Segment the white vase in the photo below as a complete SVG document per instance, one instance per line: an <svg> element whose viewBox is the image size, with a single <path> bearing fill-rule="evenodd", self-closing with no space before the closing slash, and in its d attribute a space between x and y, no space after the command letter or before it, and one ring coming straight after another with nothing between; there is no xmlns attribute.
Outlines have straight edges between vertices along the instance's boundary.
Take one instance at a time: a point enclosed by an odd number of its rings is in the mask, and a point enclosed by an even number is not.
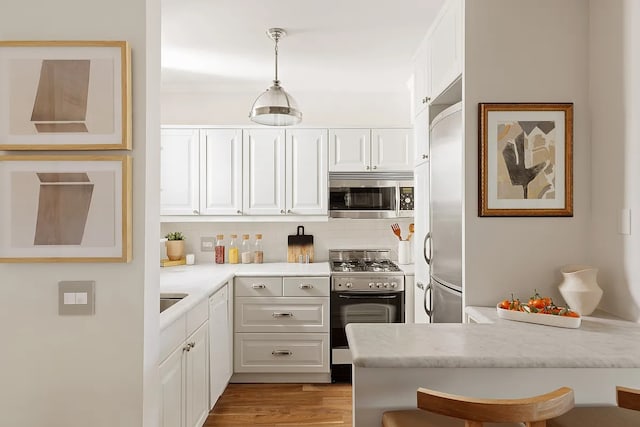
<svg viewBox="0 0 640 427"><path fill-rule="evenodd" d="M591 266L581 265L568 265L561 268L560 272L563 276L563 280L559 286L559 291L571 309L577 312L581 315L590 315L596 308L602 297L603 291L599 286L596 279L598 269Z"/></svg>

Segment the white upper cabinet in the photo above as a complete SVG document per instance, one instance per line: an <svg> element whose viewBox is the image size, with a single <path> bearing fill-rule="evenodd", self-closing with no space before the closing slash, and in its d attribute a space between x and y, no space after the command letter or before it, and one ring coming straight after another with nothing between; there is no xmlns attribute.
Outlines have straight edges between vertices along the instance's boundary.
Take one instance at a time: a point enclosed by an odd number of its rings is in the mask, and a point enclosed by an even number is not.
<svg viewBox="0 0 640 427"><path fill-rule="evenodd" d="M276 129L245 129L243 133L243 213L251 215L280 215L286 213L285 206L285 131Z"/></svg>
<svg viewBox="0 0 640 427"><path fill-rule="evenodd" d="M370 170L370 164L371 136L370 129L331 129L329 132L329 171L363 171Z"/></svg>
<svg viewBox="0 0 640 427"><path fill-rule="evenodd" d="M351 172L372 171L398 171L413 170L413 141L411 129L331 129L329 133L329 171Z"/></svg>
<svg viewBox="0 0 640 427"><path fill-rule="evenodd" d="M414 161L415 165L418 165L428 161L429 155L429 110L427 107L417 115L414 120L414 130L415 150Z"/></svg>
<svg viewBox="0 0 640 427"><path fill-rule="evenodd" d="M428 77L430 81L431 98L434 99L446 89L462 73L462 0L448 0L434 22L428 38L429 62L429 67Z"/></svg>
<svg viewBox="0 0 640 427"><path fill-rule="evenodd" d="M160 187L161 215L197 215L199 207L199 166L198 162L199 154L199 131L195 129L162 129L161 134L161 180Z"/></svg>
<svg viewBox="0 0 640 427"><path fill-rule="evenodd" d="M294 129L286 131L286 208L287 214L300 215L326 215L328 211L327 181L328 177L327 158L327 143L328 131L324 129Z"/></svg>
<svg viewBox="0 0 640 427"><path fill-rule="evenodd" d="M414 102L413 111L415 117L426 108L430 100L431 86L431 80L429 76L430 68L430 55L428 43L426 39L419 48L414 59L413 104Z"/></svg>
<svg viewBox="0 0 640 427"><path fill-rule="evenodd" d="M201 131L200 158L200 214L207 215L242 215L242 129L206 129Z"/></svg>
<svg viewBox="0 0 640 427"><path fill-rule="evenodd" d="M412 129L373 129L371 132L371 169L377 171L388 171L413 170L413 147Z"/></svg>

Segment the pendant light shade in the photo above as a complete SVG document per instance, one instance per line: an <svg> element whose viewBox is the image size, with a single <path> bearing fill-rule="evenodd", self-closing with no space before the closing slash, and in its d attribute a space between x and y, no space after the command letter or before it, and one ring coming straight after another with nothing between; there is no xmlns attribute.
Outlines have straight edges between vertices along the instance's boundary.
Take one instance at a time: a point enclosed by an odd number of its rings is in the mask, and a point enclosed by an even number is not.
<svg viewBox="0 0 640 427"><path fill-rule="evenodd" d="M268 36L275 41L275 78L271 87L270 87L257 98L253 105L249 116L252 121L260 124L272 126L285 126L297 124L302 120L302 114L297 105L296 100L281 87L278 78L278 40L287 33L282 29L278 28L272 28L267 31Z"/></svg>

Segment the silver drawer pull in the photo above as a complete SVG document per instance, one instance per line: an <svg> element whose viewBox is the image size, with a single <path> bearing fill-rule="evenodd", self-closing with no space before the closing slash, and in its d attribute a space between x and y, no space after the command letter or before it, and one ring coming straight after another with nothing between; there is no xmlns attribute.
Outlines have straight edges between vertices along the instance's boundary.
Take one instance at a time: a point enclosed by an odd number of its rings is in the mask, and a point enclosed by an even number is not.
<svg viewBox="0 0 640 427"><path fill-rule="evenodd" d="M273 356L290 356L292 355L292 351L288 350L276 350L272 351L272 353Z"/></svg>
<svg viewBox="0 0 640 427"><path fill-rule="evenodd" d="M272 315L272 316L277 318L278 317L293 317L293 313L289 312L274 312Z"/></svg>
<svg viewBox="0 0 640 427"><path fill-rule="evenodd" d="M313 287L313 285L311 284L300 284L299 287L301 289L312 289Z"/></svg>
<svg viewBox="0 0 640 427"><path fill-rule="evenodd" d="M262 284L252 284L252 289L265 289L266 287L266 285Z"/></svg>

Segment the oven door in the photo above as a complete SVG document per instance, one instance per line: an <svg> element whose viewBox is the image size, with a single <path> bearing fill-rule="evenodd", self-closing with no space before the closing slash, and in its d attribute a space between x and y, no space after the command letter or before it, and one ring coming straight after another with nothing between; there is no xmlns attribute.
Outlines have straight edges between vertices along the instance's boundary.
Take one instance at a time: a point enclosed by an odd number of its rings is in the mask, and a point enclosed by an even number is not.
<svg viewBox="0 0 640 427"><path fill-rule="evenodd" d="M331 348L348 348L345 330L346 325L350 323L404 323L404 292L373 293L337 292L333 291L331 295L330 307L331 315Z"/></svg>

